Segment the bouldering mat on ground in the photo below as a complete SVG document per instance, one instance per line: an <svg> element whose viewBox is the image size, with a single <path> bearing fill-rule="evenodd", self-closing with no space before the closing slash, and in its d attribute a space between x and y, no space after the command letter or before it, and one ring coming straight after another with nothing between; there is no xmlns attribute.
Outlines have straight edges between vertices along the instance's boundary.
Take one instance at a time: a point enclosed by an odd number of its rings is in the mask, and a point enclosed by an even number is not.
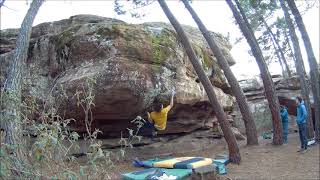
<svg viewBox="0 0 320 180"><path fill-rule="evenodd" d="M154 167L154 165L153 167L154 163L170 159L174 158L172 157L166 157L164 158L158 158L150 159L143 161L141 161L137 159L135 159L135 161L140 163L141 164L143 165L139 167L145 167L147 168Z"/></svg>
<svg viewBox="0 0 320 180"><path fill-rule="evenodd" d="M160 170L161 171L167 175L170 176L170 175L178 177L177 178L177 180L181 180L191 175L192 173L192 169L173 169L155 168L149 168L151 169L146 169L138 171L130 172L131 173L122 174L122 178L125 180L142 180L146 179L149 175L153 174Z"/></svg>
<svg viewBox="0 0 320 180"><path fill-rule="evenodd" d="M191 169L200 167L212 164L213 162L213 160L209 158L197 157L180 157L176 158L172 158L164 160L159 161L155 161L153 162L149 160L146 162L148 165L152 165L152 167L165 168L185 169ZM145 162L144 160L143 162Z"/></svg>
<svg viewBox="0 0 320 180"><path fill-rule="evenodd" d="M216 164L222 164L227 165L229 163L229 159L215 159L212 161Z"/></svg>

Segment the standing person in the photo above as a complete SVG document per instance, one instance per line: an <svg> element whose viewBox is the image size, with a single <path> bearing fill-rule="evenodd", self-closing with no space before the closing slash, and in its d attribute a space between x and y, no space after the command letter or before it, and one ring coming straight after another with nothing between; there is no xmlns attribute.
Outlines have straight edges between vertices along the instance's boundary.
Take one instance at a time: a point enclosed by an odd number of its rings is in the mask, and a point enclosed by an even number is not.
<svg viewBox="0 0 320 180"><path fill-rule="evenodd" d="M286 144L287 144L288 130L288 112L286 107L284 106L280 106L281 109L280 110L281 117L282 121L283 137L283 143Z"/></svg>
<svg viewBox="0 0 320 180"><path fill-rule="evenodd" d="M307 113L306 108L304 104L304 102L301 97L296 97L297 111L297 116L296 120L299 130L299 135L301 144L301 148L297 151L299 152L303 152L302 153L306 152L307 148L307 144L306 129Z"/></svg>

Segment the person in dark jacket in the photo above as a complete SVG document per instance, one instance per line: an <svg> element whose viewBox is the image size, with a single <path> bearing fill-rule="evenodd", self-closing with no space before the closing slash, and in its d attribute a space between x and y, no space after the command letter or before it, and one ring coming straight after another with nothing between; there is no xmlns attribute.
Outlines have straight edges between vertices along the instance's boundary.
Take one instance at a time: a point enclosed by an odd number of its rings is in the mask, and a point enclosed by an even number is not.
<svg viewBox="0 0 320 180"><path fill-rule="evenodd" d="M288 112L286 107L285 106L281 106L280 112L282 121L283 137L283 143L285 144L287 143L288 131Z"/></svg>
<svg viewBox="0 0 320 180"><path fill-rule="evenodd" d="M297 111L297 115L296 120L299 130L299 135L301 144L301 148L297 151L300 152L306 152L307 148L307 143L306 130L307 116L308 116L304 102L301 97L296 97Z"/></svg>

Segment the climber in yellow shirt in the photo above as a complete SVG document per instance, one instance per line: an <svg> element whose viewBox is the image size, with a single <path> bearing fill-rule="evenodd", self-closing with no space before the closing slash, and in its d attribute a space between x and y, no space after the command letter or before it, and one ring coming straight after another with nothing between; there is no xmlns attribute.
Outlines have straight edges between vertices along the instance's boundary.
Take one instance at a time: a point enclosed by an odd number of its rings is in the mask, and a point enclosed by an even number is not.
<svg viewBox="0 0 320 180"><path fill-rule="evenodd" d="M173 106L174 91L172 91L171 99L170 103L171 104L164 108L163 109L163 104L159 102L155 102L153 108L154 112L153 110L150 114L148 111L148 119L151 126L152 129L153 127L152 136L154 136L156 135L158 130L164 130L166 129L167 117L168 113L171 109Z"/></svg>

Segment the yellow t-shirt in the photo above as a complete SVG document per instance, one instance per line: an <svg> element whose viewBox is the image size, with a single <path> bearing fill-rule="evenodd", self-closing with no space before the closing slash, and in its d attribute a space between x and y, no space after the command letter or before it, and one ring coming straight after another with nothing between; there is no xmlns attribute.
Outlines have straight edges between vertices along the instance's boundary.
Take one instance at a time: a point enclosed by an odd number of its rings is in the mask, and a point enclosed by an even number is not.
<svg viewBox="0 0 320 180"><path fill-rule="evenodd" d="M165 108L164 108L159 112L152 112L150 113L150 117L154 122L154 126L159 130L164 130L166 129L167 115L171 108L170 105Z"/></svg>

